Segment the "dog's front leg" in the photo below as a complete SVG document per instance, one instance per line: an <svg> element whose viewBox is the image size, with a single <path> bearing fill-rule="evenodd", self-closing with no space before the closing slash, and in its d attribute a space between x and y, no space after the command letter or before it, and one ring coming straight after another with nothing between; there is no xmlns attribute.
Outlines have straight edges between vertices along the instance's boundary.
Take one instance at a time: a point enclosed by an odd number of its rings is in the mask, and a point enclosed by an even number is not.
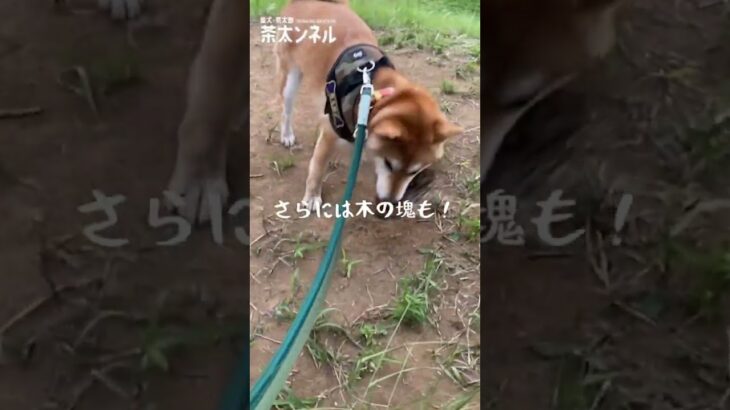
<svg viewBox="0 0 730 410"><path fill-rule="evenodd" d="M310 210L318 210L322 202L322 185L325 172L332 155L336 149L337 137L331 129L330 125L324 119L320 129L320 134L315 145L314 152L309 164L308 175L306 182L305 193L302 203Z"/></svg>
<svg viewBox="0 0 730 410"><path fill-rule="evenodd" d="M226 139L229 124L240 94L244 91L245 46L247 39L244 2L237 0L215 0L210 12L201 48L193 64L189 79L186 111L178 132L178 149L175 167L169 186L169 190L183 197L184 204L172 204L182 215L192 222L210 220L210 205L216 202L223 206L228 198L228 186L225 179Z"/></svg>

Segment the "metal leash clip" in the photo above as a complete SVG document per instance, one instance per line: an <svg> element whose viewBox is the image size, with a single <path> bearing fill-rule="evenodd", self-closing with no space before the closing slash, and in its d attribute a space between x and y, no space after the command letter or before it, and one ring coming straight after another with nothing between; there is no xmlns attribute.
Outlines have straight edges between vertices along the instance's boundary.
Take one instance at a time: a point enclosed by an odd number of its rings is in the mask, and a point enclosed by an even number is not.
<svg viewBox="0 0 730 410"><path fill-rule="evenodd" d="M370 60L366 66L360 67L356 69L363 74L363 85L360 90L360 94L362 95L364 89L370 89L370 95L373 95L373 91L374 91L369 73L374 70L375 66L374 61Z"/></svg>

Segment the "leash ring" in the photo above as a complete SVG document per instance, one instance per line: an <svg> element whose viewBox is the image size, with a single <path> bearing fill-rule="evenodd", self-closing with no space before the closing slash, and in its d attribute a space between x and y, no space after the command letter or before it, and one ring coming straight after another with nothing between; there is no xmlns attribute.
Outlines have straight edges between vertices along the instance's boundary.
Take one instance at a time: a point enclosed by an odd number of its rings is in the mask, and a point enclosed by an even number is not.
<svg viewBox="0 0 730 410"><path fill-rule="evenodd" d="M369 60L367 64L369 65L365 66L362 66L357 68L357 72L358 71L362 73L366 73L372 71L375 67L375 63L373 60Z"/></svg>

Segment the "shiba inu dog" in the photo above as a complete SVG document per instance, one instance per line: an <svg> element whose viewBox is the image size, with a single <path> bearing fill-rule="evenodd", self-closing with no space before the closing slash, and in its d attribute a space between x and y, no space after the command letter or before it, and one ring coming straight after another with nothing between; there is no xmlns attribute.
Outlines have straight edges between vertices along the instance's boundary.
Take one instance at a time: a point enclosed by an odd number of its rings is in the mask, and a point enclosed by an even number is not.
<svg viewBox="0 0 730 410"><path fill-rule="evenodd" d="M506 135L524 113L554 91L564 86L575 76L591 64L603 57L612 49L615 41L615 20L618 8L625 0L488 0L482 3L482 50L484 50L482 88L482 104L486 115L482 118L481 165L481 179L483 184L495 157Z"/></svg>
<svg viewBox="0 0 730 410"><path fill-rule="evenodd" d="M293 0L282 11L280 16L298 21L328 21L334 39L332 43L307 41L278 43L275 51L278 64L278 83L283 102L281 122L281 144L291 147L295 141L292 123L294 98L302 81L309 81L314 88L325 92L324 112L319 135L309 167L304 196L302 202L307 208L316 209L322 204L322 180L329 160L338 146L354 142L353 134L355 129L359 91L363 83L362 74L358 69L371 68L370 74L376 93L370 116L366 149L373 157L376 175L376 202L397 202L401 200L414 177L441 158L447 141L463 132L461 128L449 121L441 111L438 103L426 89L408 79L396 69L382 50L378 48L377 39L365 22L343 1Z"/></svg>
<svg viewBox="0 0 730 410"><path fill-rule="evenodd" d="M301 83L311 81L321 91L329 121L325 117L310 165L303 201L311 209L322 203L322 179L326 165L336 146L349 138L355 113L351 112L356 100L349 92L358 79L351 70L367 60L379 66L372 74L374 86L381 96L373 105L370 116L367 149L374 157L377 177L376 190L377 201L399 201L410 182L442 156L445 142L461 133L462 129L447 119L431 95L399 72L377 46L377 41L371 30L349 7L345 1L292 0L281 13L294 19L331 21L335 43L307 42L279 44L275 49L278 63L278 91L282 96L281 141L285 147L296 143L292 122L294 98ZM616 10L624 0L489 0L482 3L482 47L487 57L481 60L484 73L481 83L484 114L481 126L481 170L482 184L505 135L529 108L566 83L584 68L607 53L613 47ZM224 203L229 195L225 178L226 160L226 131L236 100L245 89L244 79L245 45L248 39L245 2L238 0L213 0L201 47L193 64L189 79L186 110L178 132L177 160L168 190L183 197L184 204L173 205L187 220L209 220L208 197Z"/></svg>
<svg viewBox="0 0 730 410"><path fill-rule="evenodd" d="M400 201L413 178L442 157L446 141L462 133L462 129L448 120L440 110L438 102L422 87L414 83L397 71L377 45L377 40L367 24L342 1L292 0L282 11L281 15L292 18L295 26L299 19L308 27L315 21L327 20L335 42L303 41L277 44L278 88L282 98L281 143L288 147L295 143L292 121L294 98L301 82L311 81L320 92L331 121L326 121L323 111L323 124L310 164L303 201L309 208L317 208L321 203L322 179L329 160L340 141L351 140L357 105L353 92L357 94L360 82L358 68L373 64L372 82L376 90L376 98L371 110L366 150L374 155L377 178L376 191L377 201ZM215 0L210 11L202 45L193 65L189 80L186 112L178 132L179 145L176 165L169 186L169 191L184 197L184 204L174 207L189 220L209 220L208 197L224 203L228 195L228 186L225 180L226 145L224 135L235 99L242 87L245 43L248 39L244 2L239 0ZM324 97L327 89L331 98Z"/></svg>

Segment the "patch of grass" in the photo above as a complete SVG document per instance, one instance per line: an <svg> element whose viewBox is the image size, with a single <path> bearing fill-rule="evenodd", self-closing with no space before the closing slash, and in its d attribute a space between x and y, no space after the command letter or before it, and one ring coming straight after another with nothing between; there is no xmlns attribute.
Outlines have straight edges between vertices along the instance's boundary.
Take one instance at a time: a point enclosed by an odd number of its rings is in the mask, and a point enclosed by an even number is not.
<svg viewBox="0 0 730 410"><path fill-rule="evenodd" d="M473 387L479 383L479 366L480 354L479 350L469 346L456 344L451 347L447 347L449 350L448 354L443 357L439 358L439 364L446 375L455 383L463 388L469 388Z"/></svg>
<svg viewBox="0 0 730 410"><path fill-rule="evenodd" d="M325 247L326 245L323 241L318 241L308 242L304 241L302 233L294 240L294 248L291 252L291 257L294 261L304 259L306 255L312 252L316 251Z"/></svg>
<svg viewBox="0 0 730 410"><path fill-rule="evenodd" d="M462 410L466 408L474 399L479 397L480 390L479 386L468 390L458 395L442 406L441 407L442 410Z"/></svg>
<svg viewBox="0 0 730 410"><path fill-rule="evenodd" d="M298 397L292 392L290 388L285 387L273 404L273 407L278 410L292 410L311 409L316 408L318 401L316 398L302 398Z"/></svg>
<svg viewBox="0 0 730 410"><path fill-rule="evenodd" d="M406 287L401 293L396 302L393 314L394 318L401 320L406 325L420 325L427 322L429 310L428 298L424 291L411 287Z"/></svg>
<svg viewBox="0 0 730 410"><path fill-rule="evenodd" d="M434 291L438 289L435 278L439 272L443 262L442 258L434 252L428 251L423 270L419 274L405 278L400 281L402 286L401 291L396 299L392 314L393 320L402 322L405 325L421 325L428 322L432 304L431 297Z"/></svg>
<svg viewBox="0 0 730 410"><path fill-rule="evenodd" d="M360 351L356 360L347 378L350 387L356 382L361 380L368 374L373 374L379 370L385 363L395 363L399 362L388 355L388 350L376 348L375 346L370 346Z"/></svg>
<svg viewBox="0 0 730 410"><path fill-rule="evenodd" d="M447 80L443 80L440 87L441 93L447 95L451 95L456 94L456 90L455 86L452 82Z"/></svg>
<svg viewBox="0 0 730 410"><path fill-rule="evenodd" d="M465 197L475 199L480 192L480 176L477 172L470 175L464 176L462 180L458 182L457 186L463 193Z"/></svg>
<svg viewBox="0 0 730 410"><path fill-rule="evenodd" d="M316 367L320 368L323 363L333 367L336 360L335 353L324 343L317 337L316 333L313 333L311 337L307 341L305 345L306 348L313 360Z"/></svg>
<svg viewBox="0 0 730 410"><path fill-rule="evenodd" d="M457 218L457 227L458 231L454 233L453 237L456 239L463 238L468 241L475 241L479 240L481 231L481 222L479 216L472 216L467 213L469 212L460 212Z"/></svg>
<svg viewBox="0 0 730 410"><path fill-rule="evenodd" d="M61 50L58 58L61 65L68 69L75 66L83 67L86 71L95 94L102 95L110 95L123 89L141 84L143 79L140 61L136 53L131 49L122 47L109 52L101 52L93 48L84 46L68 51Z"/></svg>
<svg viewBox="0 0 730 410"><path fill-rule="evenodd" d="M136 56L130 53L113 56L96 62L90 66L89 70L91 78L92 84L95 84L99 91L103 95L109 95L115 92L141 83L142 77L138 60Z"/></svg>
<svg viewBox="0 0 730 410"><path fill-rule="evenodd" d="M387 329L382 325L378 323L373 324L365 323L359 327L358 332L359 337L363 340L366 346L373 346L377 344L377 339L387 335Z"/></svg>
<svg viewBox="0 0 730 410"><path fill-rule="evenodd" d="M295 318L297 313L292 300L288 298L276 305L274 309L274 317L277 321L282 322L287 322L291 321Z"/></svg>
<svg viewBox="0 0 730 410"><path fill-rule="evenodd" d="M362 262L361 260L353 260L347 257L346 251L342 247L342 255L341 262L343 269L343 273L345 277L349 279L351 277L352 271L356 265Z"/></svg>
<svg viewBox="0 0 730 410"><path fill-rule="evenodd" d="M381 45L410 46L444 52L448 45L460 39L480 39L480 2L473 0L350 0L350 6L374 29L384 30L389 33L382 39ZM265 16L275 16L286 2L286 0L251 0L250 5L250 15L254 18Z"/></svg>
<svg viewBox="0 0 730 410"><path fill-rule="evenodd" d="M473 76L479 74L479 67L478 63L474 61L472 61L459 65L455 70L455 74L457 78L464 80L469 80Z"/></svg>
<svg viewBox="0 0 730 410"><path fill-rule="evenodd" d="M701 251L692 247L676 243L669 243L667 251L667 266L675 265L679 268L695 274L693 285L689 287L689 298L690 308L694 314L710 318L716 318L721 312L722 302L730 290L730 252L726 249L705 250Z"/></svg>
<svg viewBox="0 0 730 410"><path fill-rule="evenodd" d="M282 158L276 158L271 161L271 166L274 171L280 176L287 170L295 166L295 159L291 154Z"/></svg>
<svg viewBox="0 0 730 410"><path fill-rule="evenodd" d="M152 321L143 331L142 335L141 358L141 368L146 369L157 369L165 372L169 371L169 356L179 349L204 346L216 343L224 338L239 335L242 331L237 327L233 327L216 325L212 326L193 326L184 328L179 326L161 325Z"/></svg>

